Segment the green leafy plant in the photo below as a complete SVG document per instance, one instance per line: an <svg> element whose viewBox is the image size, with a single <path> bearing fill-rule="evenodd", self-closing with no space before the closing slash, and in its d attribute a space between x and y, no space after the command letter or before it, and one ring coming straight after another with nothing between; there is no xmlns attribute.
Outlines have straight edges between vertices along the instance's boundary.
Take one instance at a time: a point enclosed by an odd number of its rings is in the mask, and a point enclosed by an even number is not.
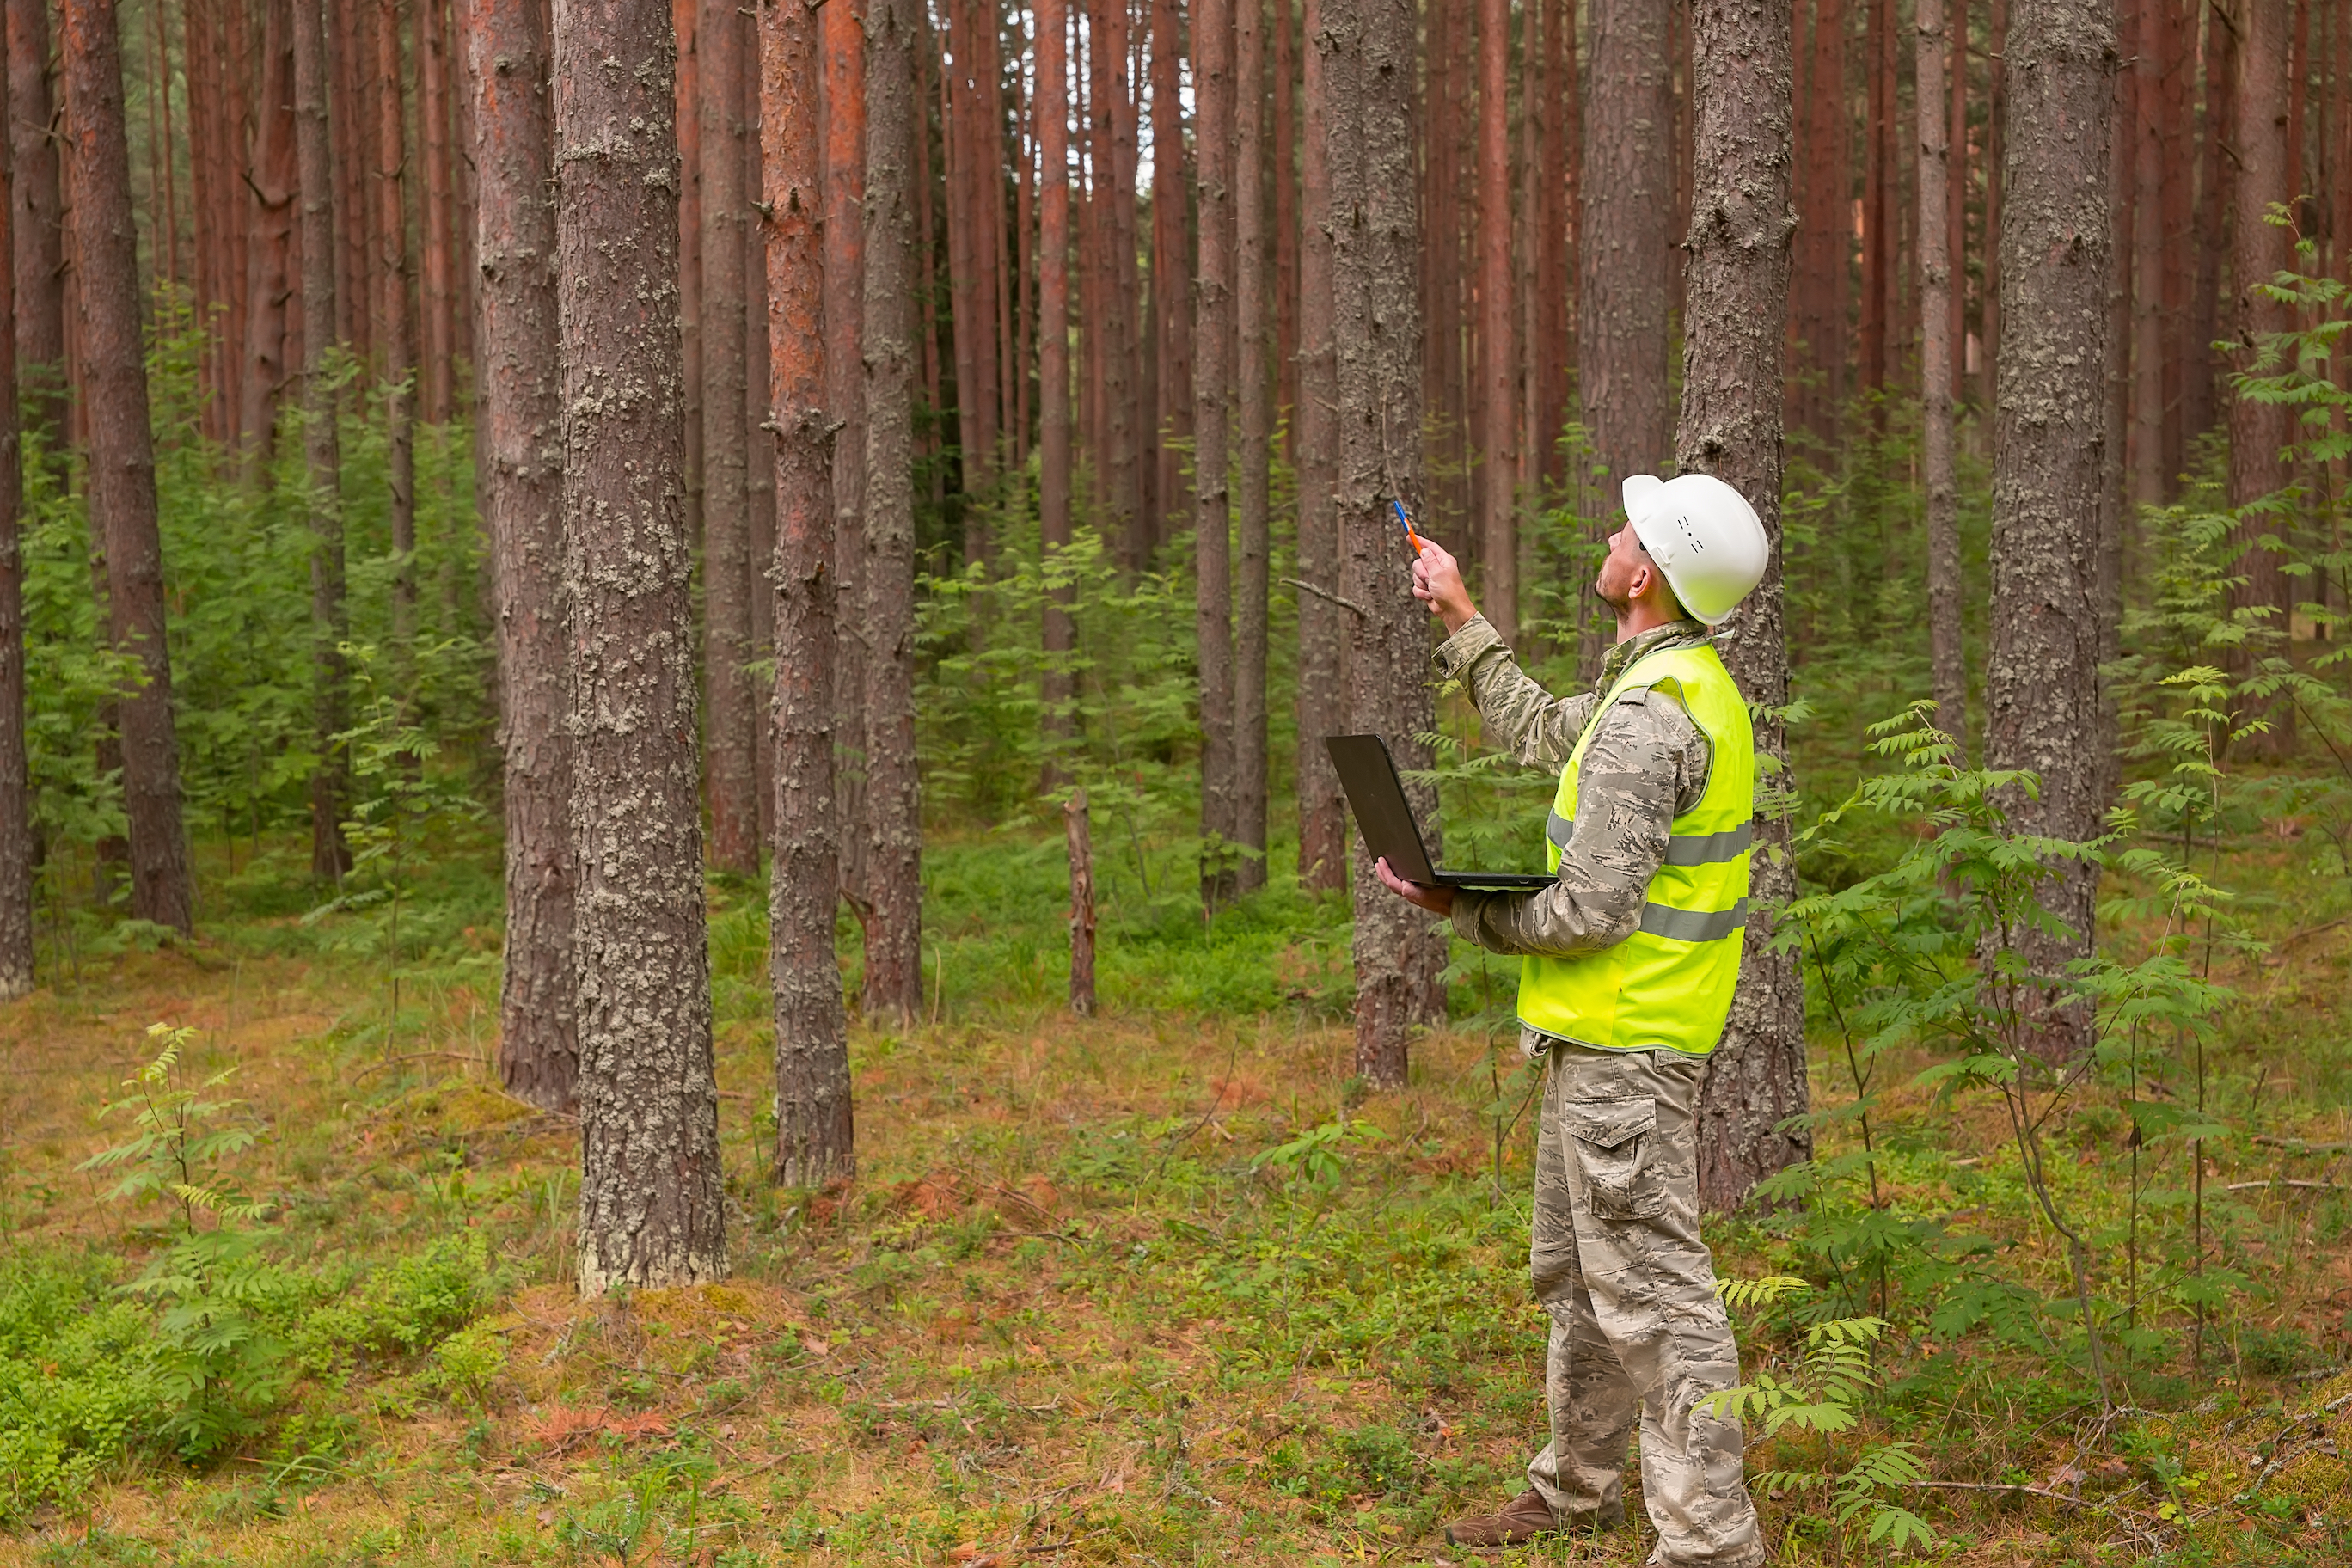
<svg viewBox="0 0 2352 1568"><path fill-rule="evenodd" d="M188 1458L203 1458L251 1429L281 1395L292 1374L284 1342L267 1322L267 1307L285 1293L286 1279L264 1253L276 1230L261 1223L268 1207L233 1186L218 1163L254 1145L261 1132L256 1123L234 1117L243 1101L207 1097L233 1075L227 1068L194 1086L178 1070L194 1030L158 1023L148 1029L158 1053L127 1085L134 1092L105 1108L103 1115L127 1114L134 1131L130 1138L92 1156L82 1168L124 1173L108 1196L124 1202L160 1197L174 1209L173 1238L123 1290L154 1302L159 1310L153 1369L174 1409L163 1431Z"/></svg>
<svg viewBox="0 0 2352 1568"><path fill-rule="evenodd" d="M1825 1320L1805 1327L1802 1351L1792 1360L1738 1386L1706 1397L1701 1406L1719 1417L1760 1422L1768 1439L1791 1429L1823 1438L1825 1464L1813 1469L1774 1469L1755 1478L1754 1484L1769 1495L1826 1493L1831 1515L1842 1531L1860 1528L1866 1541L1893 1551L1931 1548L1937 1538L1921 1517L1890 1500L1892 1495L1926 1479L1926 1468L1910 1442L1873 1444L1850 1456L1840 1452L1836 1440L1859 1427L1864 1398L1880 1384L1873 1363L1874 1351L1890 1324L1874 1316ZM1735 1310L1766 1306L1811 1290L1809 1281L1776 1275L1752 1280L1719 1280L1718 1294Z"/></svg>

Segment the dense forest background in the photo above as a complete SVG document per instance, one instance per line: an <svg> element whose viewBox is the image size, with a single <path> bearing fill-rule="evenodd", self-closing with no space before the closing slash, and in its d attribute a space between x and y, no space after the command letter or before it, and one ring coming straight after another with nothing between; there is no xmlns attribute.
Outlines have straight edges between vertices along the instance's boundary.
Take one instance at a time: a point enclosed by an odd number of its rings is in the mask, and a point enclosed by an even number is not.
<svg viewBox="0 0 2352 1568"><path fill-rule="evenodd" d="M1533 1075L1511 1050L1513 969L1456 944L1371 881L1318 737L1379 730L1459 863L1532 866L1551 781L1488 751L1462 694L1433 688L1397 511L1463 556L1482 608L1555 691L1591 679L1612 627L1587 588L1627 474L1706 468L1741 486L1777 542L1775 571L1725 637L1769 756L1741 999L1703 1090L1702 1184L1752 1364L1753 1471L1788 1560L1934 1549L1991 1563L2119 1548L2158 1561L2321 1562L2343 1549L2347 1056L2339 1037L2352 903L2352 561L2344 538L2352 208L2352 14L2337 0L1799 0L1789 12L1709 0L6 0L5 341L0 369L0 1522L36 1561L151 1562L161 1541L235 1561L869 1560L1178 1556L1399 1551L1523 1458L1530 1319L1517 1283Z"/></svg>

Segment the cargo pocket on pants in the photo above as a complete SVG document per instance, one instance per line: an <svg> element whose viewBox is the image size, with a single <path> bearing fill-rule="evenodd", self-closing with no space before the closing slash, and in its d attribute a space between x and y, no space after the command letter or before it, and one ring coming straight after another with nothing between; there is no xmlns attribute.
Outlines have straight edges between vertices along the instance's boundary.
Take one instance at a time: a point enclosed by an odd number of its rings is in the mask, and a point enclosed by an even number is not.
<svg viewBox="0 0 2352 1568"><path fill-rule="evenodd" d="M1654 1217L1664 1212L1664 1186L1652 1170L1651 1153L1656 1121L1654 1100L1646 1097L1638 1099L1570 1101L1565 1109L1565 1124L1592 1212L1603 1219L1635 1219Z"/></svg>

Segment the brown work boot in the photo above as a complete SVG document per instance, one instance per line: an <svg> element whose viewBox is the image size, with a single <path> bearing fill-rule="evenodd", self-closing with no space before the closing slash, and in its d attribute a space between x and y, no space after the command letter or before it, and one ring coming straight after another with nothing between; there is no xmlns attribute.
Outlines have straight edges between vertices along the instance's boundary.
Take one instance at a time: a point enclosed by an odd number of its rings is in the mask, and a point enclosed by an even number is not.
<svg viewBox="0 0 2352 1568"><path fill-rule="evenodd" d="M1449 1544L1479 1547L1498 1547L1522 1544L1556 1529L1550 1506L1540 1492L1530 1489L1513 1500L1497 1513L1465 1517L1445 1526L1444 1538Z"/></svg>

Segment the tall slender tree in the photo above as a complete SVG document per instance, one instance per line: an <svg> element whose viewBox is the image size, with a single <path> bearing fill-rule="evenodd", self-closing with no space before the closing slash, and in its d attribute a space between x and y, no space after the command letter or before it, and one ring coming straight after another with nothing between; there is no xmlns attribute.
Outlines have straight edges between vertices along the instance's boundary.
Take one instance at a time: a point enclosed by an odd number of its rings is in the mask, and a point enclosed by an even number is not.
<svg viewBox="0 0 2352 1568"><path fill-rule="evenodd" d="M1608 517L1620 504L1619 489L1627 475L1654 470L1667 456L1666 301L1673 180L1666 0L1593 0L1591 11L1591 65L1584 114L1585 168L1580 235L1579 386L1601 491L1585 506L1589 516Z"/></svg>
<svg viewBox="0 0 2352 1568"><path fill-rule="evenodd" d="M1092 324L1103 342L1105 416L1104 492L1107 511L1101 526L1132 570L1148 564L1153 534L1141 510L1140 465L1145 448L1137 321L1139 289L1138 257L1138 206L1139 122L1130 65L1129 0L1095 0L1093 36L1104 69L1104 89L1096 119L1107 134L1099 144L1107 159L1100 172L1106 205L1102 233L1108 249L1102 316Z"/></svg>
<svg viewBox="0 0 2352 1568"><path fill-rule="evenodd" d="M805 5L774 5L761 10L761 71L771 341L776 416L772 421L778 517L774 573L776 657L772 713L774 744L770 974L775 1004L777 1139L772 1167L780 1183L814 1186L856 1173L854 1123L844 996L835 942L838 882L836 817L832 799L835 718L831 421L826 414L823 136L817 93L820 21Z"/></svg>
<svg viewBox="0 0 2352 1568"><path fill-rule="evenodd" d="M1571 218L1578 212L1581 165L1579 80L1576 43L1576 7L1564 0L1543 0L1546 105L1540 144L1541 191L1538 203L1537 272L1539 327L1535 365L1541 381L1537 427L1538 472L1549 482L1564 478L1567 465L1559 443L1566 422L1573 360L1574 281L1577 268L1570 244Z"/></svg>
<svg viewBox="0 0 2352 1568"><path fill-rule="evenodd" d="M405 193L408 172L399 0L376 0L373 81L377 126L374 147L379 162L373 173L378 252L374 273L382 299L382 354L392 542L394 554L393 597L394 651L404 704L408 703L418 590L415 523L415 413L416 333L411 298L412 264Z"/></svg>
<svg viewBox="0 0 2352 1568"><path fill-rule="evenodd" d="M856 9L846 5L819 8L825 214L834 216L823 226L825 407L837 425L832 447L835 603L850 607L851 625L837 643L835 677L840 722L837 742L844 752L835 792L841 824L841 873L844 892L862 924L871 925L873 905L865 833L867 782L866 687L871 630L856 624L866 581L866 418L863 353L865 258L864 188L866 137L864 37Z"/></svg>
<svg viewBox="0 0 2352 1568"><path fill-rule="evenodd" d="M1151 295L1156 333L1155 454L1156 535L1180 513L1189 517L1194 510L1192 498L1180 496L1182 465L1178 443L1192 435L1193 413L1193 313L1192 249L1188 228L1189 166L1181 91L1182 16L1177 0L1150 0L1150 110L1153 148Z"/></svg>
<svg viewBox="0 0 2352 1568"><path fill-rule="evenodd" d="M16 343L13 331L0 331L0 1001L29 993L35 979L33 892L36 855L31 819L31 793L25 719L26 670L21 542L22 460ZM0 75L0 258L13 255L15 130L9 110L8 78ZM15 271L0 268L0 323L14 323Z"/></svg>
<svg viewBox="0 0 2352 1568"><path fill-rule="evenodd" d="M67 108L71 137L75 273L89 438L89 499L93 528L103 534L110 640L116 651L137 660L142 679L119 697L123 794L129 827L132 913L186 933L193 928L194 889L182 811L155 478L117 16L113 0L71 0L61 12Z"/></svg>
<svg viewBox="0 0 2352 1568"><path fill-rule="evenodd" d="M1236 891L1250 892L1265 885L1268 787L1267 683L1271 462L1276 385L1273 376L1265 133L1265 0L1234 0L1235 79L1234 139L1235 234L1235 319L1239 348L1237 387L1239 498L1235 581L1236 614L1234 716L1234 837L1241 852L1234 866Z"/></svg>
<svg viewBox="0 0 2352 1568"><path fill-rule="evenodd" d="M1333 271L1327 46L1321 24L1321 0L1303 0L1302 30L1306 43L1302 72L1304 133L1300 149L1302 231L1297 310L1300 342L1299 395L1295 416L1298 507L1297 551L1299 576L1297 710L1298 878L1307 887L1327 890L1345 887L1349 852L1345 800L1321 738L1340 731L1348 714L1343 668L1348 634L1337 599L1340 558L1336 494L1337 388L1333 347Z"/></svg>
<svg viewBox="0 0 2352 1568"><path fill-rule="evenodd" d="M1193 330L1193 382L1195 616L1201 719L1202 837L1210 847L1201 867L1203 906L1213 910L1231 900L1237 885L1227 848L1239 838L1234 714L1230 465L1234 341L1234 0L1198 0L1192 12L1199 242Z"/></svg>
<svg viewBox="0 0 2352 1568"><path fill-rule="evenodd" d="M498 1070L507 1091L544 1110L570 1110L576 1101L579 1056L573 926L580 878L571 834L572 742L568 732L567 619L563 597L562 394L551 92L551 43L544 0L463 0L478 199L479 433L485 457L480 503L488 535L498 649L505 822L506 931Z"/></svg>
<svg viewBox="0 0 2352 1568"><path fill-rule="evenodd" d="M2007 38L2006 183L2000 233L2001 326L1995 427L1986 755L1990 767L2034 771L2041 787L2011 800L2011 818L2021 831L2081 841L2099 834L2106 804L2099 789L2102 763L2084 740L2099 732L2100 602L2097 553L2105 424L2099 378L2106 363L2108 273L2113 262L2108 235L2109 83L2116 41L2102 0L2039 0L2018 9ZM2035 932L2025 944L2035 973L2053 975L2087 950L2093 929L2095 868L2071 860L2061 865L2044 903L2072 930L2066 936ZM2063 1018L2051 1021L2054 1036L2072 1033Z"/></svg>
<svg viewBox="0 0 2352 1568"><path fill-rule="evenodd" d="M320 0L293 0L290 20L294 59L295 130L301 245L302 435L311 545L313 739L320 758L310 784L312 876L325 882L339 879L352 864L343 830L350 773L346 743L340 739L348 730L347 671L342 648L349 638L337 393L331 359L337 342L338 285L332 220L333 180L329 79Z"/></svg>
<svg viewBox="0 0 2352 1568"><path fill-rule="evenodd" d="M247 327L237 429L253 468L266 463L271 448L276 412L294 373L286 353L299 334L295 255L299 178L294 104L295 93L291 0L261 0L260 58L249 154L242 160L245 218L247 229Z"/></svg>
<svg viewBox="0 0 2352 1568"><path fill-rule="evenodd" d="M673 41L667 0L562 0L553 21L554 175L562 421L562 510L573 773L570 818L579 881L575 917L582 1167L578 1276L582 1291L698 1283L728 1272L699 820L692 647L691 551L683 519L682 362L677 315L677 186Z"/></svg>
<svg viewBox="0 0 2352 1568"><path fill-rule="evenodd" d="M1325 215L1333 241L1334 325L1343 595L1363 610L1351 616L1349 729L1391 736L1406 768L1427 766L1427 752L1417 738L1433 726L1433 699L1425 679L1426 615L1410 595L1410 563L1387 509L1388 497L1419 498L1421 489L1420 324L1412 118L1415 20L1412 0L1324 0L1322 17L1329 112L1324 124L1332 189ZM1390 1089L1405 1083L1410 1030L1443 1016L1444 942L1428 917L1382 889L1360 843L1355 851L1353 955L1357 985L1355 1071L1372 1085ZM1423 821L1433 802L1424 785L1408 789Z"/></svg>
<svg viewBox="0 0 2352 1568"><path fill-rule="evenodd" d="M868 647L865 719L870 917L866 928L864 1010L910 1026L921 1007L921 836L913 692L915 616L911 377L914 363L912 191L916 121L912 54L918 26L913 0L866 0L864 362L867 545L859 615Z"/></svg>
<svg viewBox="0 0 2352 1568"><path fill-rule="evenodd" d="M1915 59L1917 140L1917 246L1923 412L1922 451L1926 494L1931 678L1939 726L1966 747L1969 733L1966 716L1967 678L1961 635L1961 578L1958 522L1952 364L1955 346L1950 302L1958 285L1951 266L1948 192L1951 151L1943 73L1947 54L1945 0L1917 0Z"/></svg>
<svg viewBox="0 0 2352 1568"><path fill-rule="evenodd" d="M1736 0L1696 0L1691 14L1695 195L1687 244L1684 387L1676 452L1683 469L1715 473L1755 505L1772 546L1765 579L1736 613L1737 636L1726 646L1726 661L1747 700L1767 715L1756 736L1759 751L1789 759L1781 721L1789 692L1780 521L1784 340L1794 216L1790 205L1793 63L1790 10ZM1740 983L1723 1041L1709 1058L1698 1102L1700 1195L1710 1207L1731 1208L1762 1178L1811 1153L1809 1136L1786 1125L1807 1109L1802 980L1794 954L1775 945L1769 910L1795 895L1787 818L1760 819Z"/></svg>
<svg viewBox="0 0 2352 1568"><path fill-rule="evenodd" d="M417 83L418 140L423 166L420 220L423 353L419 368L418 407L427 426L446 426L455 413L456 368L459 351L455 197L448 31L450 0L411 0L412 41Z"/></svg>
<svg viewBox="0 0 2352 1568"><path fill-rule="evenodd" d="M1801 100L1796 203L1801 220L1795 244L1791 332L1801 353L1797 374L1790 378L1791 417L1804 431L1824 441L1834 437L1846 385L1846 283L1850 262L1852 222L1847 156L1849 107L1844 88L1845 0L1811 0L1805 64L1806 89Z"/></svg>
<svg viewBox="0 0 2352 1568"><path fill-rule="evenodd" d="M1068 548L1073 539L1073 473L1072 392L1069 351L1072 200L1069 175L1070 14L1066 0L1041 0L1035 8L1037 37L1034 134L1038 149L1037 326L1039 407L1038 501L1042 549L1049 555ZM1070 732L1070 653L1076 644L1066 593L1047 593L1043 601L1041 693L1047 745L1055 752ZM1057 777L1061 757L1050 753L1045 766L1048 784Z"/></svg>
<svg viewBox="0 0 2352 1568"><path fill-rule="evenodd" d="M747 372L746 259L742 227L751 209L746 192L741 107L746 48L736 0L702 0L696 33L699 161L703 562L707 759L713 863L738 876L756 876L760 863L754 697L749 667L753 659L746 421L725 413L745 408Z"/></svg>
<svg viewBox="0 0 2352 1568"><path fill-rule="evenodd" d="M2293 262L2291 230L2268 221L2271 206L2290 202L2299 194L2288 184L2289 0L2245 0L2234 8L2238 38L2232 148L2236 165L2231 213L2231 276L2234 295L2230 335L2238 369L2251 364L2264 340L2292 324L2289 310L2266 293L2266 286ZM2228 403L2228 500L2240 510L2285 489L2291 476L2286 449L2294 436L2289 407L2237 395ZM2272 632L2284 637L2292 597L2282 547L2288 531L2283 510L2242 512L2233 538L2241 552L2231 597L2232 610L2263 615ZM2248 751L2270 759L2284 757L2294 750L2293 706L2274 700L2253 705L2268 726L2248 741Z"/></svg>
<svg viewBox="0 0 2352 1568"><path fill-rule="evenodd" d="M1518 624L1517 541L1518 418L1512 266L1513 237L1508 104L1511 0L1479 0L1477 163L1479 223L1477 236L1477 311L1479 526L1485 612L1507 640L1515 637Z"/></svg>
<svg viewBox="0 0 2352 1568"><path fill-rule="evenodd" d="M24 421L61 451L64 441L67 268L59 130L52 79L52 57L48 0L5 0L13 169L12 214L16 352L25 387Z"/></svg>
<svg viewBox="0 0 2352 1568"><path fill-rule="evenodd" d="M1859 330L1860 386L1865 394L1885 388L1894 296L1895 174L1895 168L1896 96L1894 0L1866 0L1864 32L1864 148L1860 228L1861 247Z"/></svg>

